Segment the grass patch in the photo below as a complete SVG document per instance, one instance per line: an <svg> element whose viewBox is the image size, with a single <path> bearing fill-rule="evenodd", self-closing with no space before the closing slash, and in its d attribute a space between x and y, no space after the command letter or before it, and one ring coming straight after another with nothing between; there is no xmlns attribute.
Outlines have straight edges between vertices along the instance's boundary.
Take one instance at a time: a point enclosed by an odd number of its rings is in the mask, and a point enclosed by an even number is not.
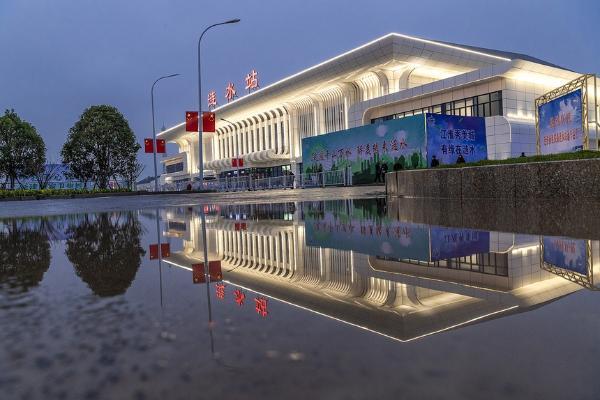
<svg viewBox="0 0 600 400"><path fill-rule="evenodd" d="M600 151L583 150L583 151L555 154L530 156L524 157L518 157L500 160L483 160L476 162L460 164L449 164L441 165L434 168L459 168L477 166L506 165L509 164L519 164L535 162L543 162L558 161L592 159L600 159Z"/></svg>
<svg viewBox="0 0 600 400"><path fill-rule="evenodd" d="M129 192L132 190L126 189L52 189L44 189L40 190L34 189L17 189L13 190L0 190L0 199L34 198L38 199L54 197L65 197L81 195L87 195L111 193L118 193Z"/></svg>

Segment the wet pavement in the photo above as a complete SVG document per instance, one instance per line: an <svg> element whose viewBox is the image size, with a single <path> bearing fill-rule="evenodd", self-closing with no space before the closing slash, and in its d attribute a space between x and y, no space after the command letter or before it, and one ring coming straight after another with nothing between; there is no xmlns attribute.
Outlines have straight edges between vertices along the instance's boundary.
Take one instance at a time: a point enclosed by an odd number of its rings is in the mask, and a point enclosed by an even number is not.
<svg viewBox="0 0 600 400"><path fill-rule="evenodd" d="M159 203L156 198L138 206L88 200L96 212L80 212L81 205L54 205L49 215L23 217L20 203L10 211L18 216L0 220L0 398L5 399L333 399L413 398L444 399L488 398L598 399L600 388L596 375L600 345L596 337L600 327L599 271L600 240L592 205L571 206L581 211L565 219L560 208L520 204L462 203L417 199L360 198L361 193L339 190L340 200L319 200L328 193L317 190L309 202L288 190L277 201L251 203L251 196L232 194L215 202L201 202L191 194Z"/></svg>

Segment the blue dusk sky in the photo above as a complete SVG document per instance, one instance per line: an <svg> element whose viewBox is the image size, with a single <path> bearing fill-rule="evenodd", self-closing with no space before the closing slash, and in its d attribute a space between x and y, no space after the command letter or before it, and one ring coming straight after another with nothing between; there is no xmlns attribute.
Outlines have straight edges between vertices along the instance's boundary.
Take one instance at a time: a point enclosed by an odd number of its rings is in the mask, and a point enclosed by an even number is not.
<svg viewBox="0 0 600 400"><path fill-rule="evenodd" d="M85 108L95 104L111 104L119 108L140 140L151 135L150 87L155 78L177 72L183 76L161 82L156 91L157 128L183 122L185 110L197 109L196 46L199 34L208 24L232 18L242 18L242 23L217 28L208 33L203 41L203 89L216 89L221 102L227 82L233 81L241 95L244 76L255 68L263 86L391 32L396 32L427 38L528 54L579 72L600 73L600 3L596 0L567 1L540 0L468 1L464 0L442 1L422 0L417 2L390 0L349 1L345 0L254 0L190 1L186 0L0 0L0 106L1 110L14 108L21 117L33 123L47 142L49 160L59 160L59 152L69 130ZM140 158L150 167L151 158L142 154Z"/></svg>

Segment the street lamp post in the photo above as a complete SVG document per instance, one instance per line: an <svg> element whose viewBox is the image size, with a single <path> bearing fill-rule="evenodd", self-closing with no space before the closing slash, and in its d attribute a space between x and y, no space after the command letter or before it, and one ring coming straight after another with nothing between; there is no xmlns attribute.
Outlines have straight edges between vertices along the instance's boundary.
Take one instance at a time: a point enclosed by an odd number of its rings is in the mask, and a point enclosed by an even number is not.
<svg viewBox="0 0 600 400"><path fill-rule="evenodd" d="M170 74L172 75L163 76L154 81L151 90L151 95L152 117L153 141L153 151L154 171L154 175L155 191L158 191L158 183L156 153L156 135L155 126L154 103L154 87L160 80L177 76L180 74Z"/></svg>
<svg viewBox="0 0 600 400"><path fill-rule="evenodd" d="M200 49L201 41L205 33L210 29L216 26L228 24L237 23L241 20L237 18L211 25L204 29L199 38L198 43L198 102L199 100L198 109L198 135L199 143L198 147L199 173L200 187L202 188L204 179L203 160L203 152L202 129L202 121L200 120L202 117L202 102L201 79L201 66Z"/></svg>

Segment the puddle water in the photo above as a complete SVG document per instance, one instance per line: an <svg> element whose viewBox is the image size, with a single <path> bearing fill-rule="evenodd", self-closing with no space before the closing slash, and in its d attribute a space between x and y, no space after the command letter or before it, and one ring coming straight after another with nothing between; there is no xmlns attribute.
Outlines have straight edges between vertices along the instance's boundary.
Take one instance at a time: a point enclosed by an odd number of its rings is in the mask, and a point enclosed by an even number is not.
<svg viewBox="0 0 600 400"><path fill-rule="evenodd" d="M406 212L406 204L384 199L268 204L195 206L0 220L0 391L2 399L195 399L199 398L294 399L453 398L598 398L600 384L596 378L599 357L600 297L595 291L600 282L600 236L582 222L547 227L522 223L508 232L504 218L469 218L469 213L453 209L433 219L420 212Z"/></svg>

